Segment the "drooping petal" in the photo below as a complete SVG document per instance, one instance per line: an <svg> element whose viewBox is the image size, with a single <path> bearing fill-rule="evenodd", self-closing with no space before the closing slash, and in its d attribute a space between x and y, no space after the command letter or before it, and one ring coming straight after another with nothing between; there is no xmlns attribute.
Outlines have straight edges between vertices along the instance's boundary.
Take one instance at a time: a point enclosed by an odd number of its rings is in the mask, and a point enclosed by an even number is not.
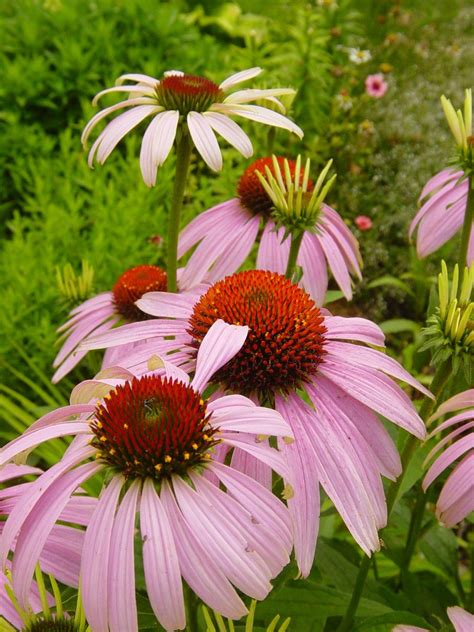
<svg viewBox="0 0 474 632"><path fill-rule="evenodd" d="M445 450L441 456L439 456L429 469L422 483L424 491L426 490L437 477L458 458L469 450L474 449L474 434L471 434L460 439Z"/></svg>
<svg viewBox="0 0 474 632"><path fill-rule="evenodd" d="M316 235L306 232L303 237L297 262L301 265L303 273L301 284L315 301L318 307L323 306L328 284L327 265L325 257Z"/></svg>
<svg viewBox="0 0 474 632"><path fill-rule="evenodd" d="M450 398L441 404L433 415L429 419L430 423L435 420L448 413L470 407L474 407L474 389L468 389Z"/></svg>
<svg viewBox="0 0 474 632"><path fill-rule="evenodd" d="M288 260L290 245L290 240L286 238L283 242L284 232L284 228L276 229L275 225L272 221L268 221L264 228L260 242L257 258L257 269L267 270L281 274L285 274Z"/></svg>
<svg viewBox="0 0 474 632"><path fill-rule="evenodd" d="M120 109L127 107L131 107L139 105L154 105L153 100L149 97L134 97L136 98L131 98L104 109L99 112L95 115L92 118L87 124L84 129L81 136L81 143L85 145L91 132L96 125L110 114Z"/></svg>
<svg viewBox="0 0 474 632"><path fill-rule="evenodd" d="M471 632L474 628L474 615L469 613L465 610L458 606L454 606L447 609L447 613L450 620L455 628L455 632Z"/></svg>
<svg viewBox="0 0 474 632"><path fill-rule="evenodd" d="M244 344L248 334L249 328L245 326L230 325L219 319L212 324L199 347L197 358L195 375L191 383L194 389L201 392L209 381L213 374L235 356Z"/></svg>
<svg viewBox="0 0 474 632"><path fill-rule="evenodd" d="M246 158L252 157L253 152L253 148L250 140L246 133L230 118L222 114L215 112L204 112L203 115L212 128L226 140L230 144L242 154Z"/></svg>
<svg viewBox="0 0 474 632"><path fill-rule="evenodd" d="M269 408L257 406L249 406L245 403L241 405L238 399L236 403L232 402L227 406L221 404L218 409L213 408L212 403L208 406L209 411L214 411L212 415L212 424L223 430L251 433L258 435L264 435L290 437L292 434L290 426L278 412ZM234 396L225 396L219 399L227 400Z"/></svg>
<svg viewBox="0 0 474 632"><path fill-rule="evenodd" d="M110 552L110 561L108 573L109 617L110 632L121 632L125 630L129 632L137 632L138 628L135 581L134 544L135 518L140 487L139 481L134 481L122 500L115 519L111 535Z"/></svg>
<svg viewBox="0 0 474 632"><path fill-rule="evenodd" d="M210 168L215 171L220 171L222 168L222 155L213 130L210 124L202 114L198 112L190 112L187 116L187 123L192 140L197 150L203 159Z"/></svg>
<svg viewBox="0 0 474 632"><path fill-rule="evenodd" d="M179 111L165 111L157 114L149 125L143 137L140 155L140 166L145 184L150 187L156 185L157 168L161 166L167 158L172 148L176 135L177 128L179 120Z"/></svg>
<svg viewBox="0 0 474 632"><path fill-rule="evenodd" d="M240 116L244 118L264 124L287 130L302 138L304 134L300 127L288 118L274 111L260 106L254 105L219 103L211 105L210 110L215 112L219 112L225 115L233 115Z"/></svg>
<svg viewBox="0 0 474 632"><path fill-rule="evenodd" d="M81 592L85 614L90 627L96 632L109 632L109 595L108 584L110 557L110 549L115 513L119 498L120 492L125 482L123 476L114 476L108 485L103 491L100 497L95 511L88 526L84 540L81 569Z"/></svg>
<svg viewBox="0 0 474 632"><path fill-rule="evenodd" d="M385 336L379 326L369 320L361 318L353 317L326 316L324 322L327 329L326 336L328 339L341 340L354 340L367 343L375 346L384 347Z"/></svg>
<svg viewBox="0 0 474 632"><path fill-rule="evenodd" d="M140 526L143 545L143 561L147 590L151 605L157 618L166 630L179 630L184 629L186 622L182 583L175 541L169 520L151 479L146 479L144 483L140 505Z"/></svg>
<svg viewBox="0 0 474 632"><path fill-rule="evenodd" d="M189 295L186 293L180 294L165 292L147 292L135 303L142 311L153 316L163 318L172 318L185 319L189 318L192 313L196 298L193 294Z"/></svg>
<svg viewBox="0 0 474 632"><path fill-rule="evenodd" d="M237 619L245 615L247 610L244 604L228 580L225 574L211 558L186 522L179 509L168 482L164 480L162 486L161 497L163 506L176 535L175 541L181 572L185 580L194 592L208 605L219 612L224 616Z"/></svg>

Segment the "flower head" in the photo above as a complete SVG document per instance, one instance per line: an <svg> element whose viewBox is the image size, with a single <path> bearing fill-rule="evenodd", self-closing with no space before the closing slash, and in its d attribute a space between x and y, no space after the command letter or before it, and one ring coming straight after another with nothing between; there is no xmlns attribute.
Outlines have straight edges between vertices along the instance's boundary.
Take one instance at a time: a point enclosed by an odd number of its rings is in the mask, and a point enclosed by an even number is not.
<svg viewBox="0 0 474 632"><path fill-rule="evenodd" d="M428 455L425 462L429 462L437 455L430 467L423 481L423 486L425 490L448 468L456 461L459 461L448 477L443 486L436 505L436 516L448 527L454 526L474 510L474 479L472 475L474 464L474 388L454 396L442 404L429 420L430 424L447 414L458 411L457 414L447 419L431 432L428 439L445 430L449 429L449 433L434 447Z"/></svg>
<svg viewBox="0 0 474 632"><path fill-rule="evenodd" d="M379 73L378 74L368 75L365 81L365 89L367 94L372 97L376 98L380 98L384 96L388 88L388 85L384 78L384 74Z"/></svg>
<svg viewBox="0 0 474 632"><path fill-rule="evenodd" d="M77 349L79 344L90 336L107 331L119 323L145 321L150 317L136 306L136 301L146 293L152 291L165 291L167 286L167 273L158 266L150 265L140 265L129 269L122 273L116 281L111 291L102 293L86 301L71 311L69 320L58 329L64 340L62 347L52 365L57 369L53 377L53 383L58 382L78 364L85 354ZM115 364L118 358L117 354L109 354L104 361L104 366Z"/></svg>
<svg viewBox="0 0 474 632"><path fill-rule="evenodd" d="M362 50L358 48L349 48L347 50L350 61L358 65L370 61L372 56L369 50Z"/></svg>
<svg viewBox="0 0 474 632"><path fill-rule="evenodd" d="M141 74L127 74L118 78L116 86L102 91L95 96L94 105L104 94L126 92L127 99L101 111L90 120L83 131L82 140L84 144L98 122L120 109L129 108L127 112L121 114L106 126L92 146L89 155L89 166L96 160L99 164L103 164L120 140L130 131L147 118L153 117L143 137L140 158L140 164L144 181L149 187L155 184L158 167L164 163L172 148L177 134L189 134L195 147L208 166L218 172L222 167L222 156L216 137L216 132L248 159L253 153L252 145L247 135L230 117L238 116L265 124L286 129L300 137L304 134L299 127L283 115L265 107L249 103L262 99L269 100L272 104L278 101L277 97L295 93L293 89L250 89L229 93L235 85L253 78L262 72L261 68L256 67L232 75L218 85L206 78L187 74L179 71L167 71L160 80Z"/></svg>
<svg viewBox="0 0 474 632"><path fill-rule="evenodd" d="M34 482L27 499L18 501L15 516L6 522L0 546L1 563L14 545L15 594L24 601L29 588L36 556L74 491L94 475L103 476L103 490L87 526L81 556L81 589L85 613L92 629L137 632L134 549L136 513L139 517L144 574L148 595L157 619L166 630L184 629L185 621L182 577L204 603L229 618L241 618L247 611L236 589L256 599L264 599L271 589L270 582L288 562L292 544L291 521L285 505L270 492L264 477L261 483L242 472L247 466L258 472L265 464L288 480L288 468L282 456L260 435L290 437L291 429L278 412L258 406L244 396L215 394L211 400L204 400L202 394L213 374L224 366L243 347L249 328L237 327L217 320L202 340L195 361L195 372L192 382L182 370L155 356L155 369L138 378L122 368L108 369L94 379L77 385L71 396L71 405L44 415L24 434L0 450L0 465L52 438L66 435L76 437L62 459ZM30 537L33 523L36 527L35 538ZM142 326L153 321L134 323Z"/></svg>
<svg viewBox="0 0 474 632"><path fill-rule="evenodd" d="M377 350L359 344L383 347L384 336L377 326L365 319L335 317L320 309L304 290L278 274L262 270L251 270L229 276L203 292L200 298L154 293L145 296L137 303L141 309L159 318L158 323L167 324L170 332L182 341L181 349L169 357L191 370L208 334L219 321L248 326L249 332L244 343L232 359L213 374L211 380L217 387L245 393L275 406L293 429L295 443L279 442L289 464L289 482L296 493L287 500L295 522L297 559L302 573L308 574L313 561L318 525L318 491L320 483L336 506L354 537L367 553L379 549L378 530L386 523L386 510L381 475L394 479L400 474L401 466L397 451L377 413L420 438L425 434L424 425L406 394L391 378L399 379L430 396L427 391L393 359ZM123 344L141 337L147 340L147 349L123 359L124 364L138 374L147 369L147 354L160 352L166 341L153 334L153 320L117 329L86 343L88 349Z"/></svg>
<svg viewBox="0 0 474 632"><path fill-rule="evenodd" d="M240 178L237 189L238 197L218 205L199 215L180 234L178 253L181 257L198 243L181 279L191 286L204 281L212 283L236 271L244 262L258 237L262 222L263 226L257 257L257 267L279 273L285 273L290 249L288 233L294 231L304 232L297 263L302 269L301 285L309 292L319 305L323 304L328 284L327 266L348 299L352 298L351 273L361 278L359 247L357 241L336 211L324 203L324 198L334 181L334 176L325 181L331 162L314 181L309 176L311 161L307 160L303 169L301 158L294 160L274 156L259 159L250 165Z"/></svg>

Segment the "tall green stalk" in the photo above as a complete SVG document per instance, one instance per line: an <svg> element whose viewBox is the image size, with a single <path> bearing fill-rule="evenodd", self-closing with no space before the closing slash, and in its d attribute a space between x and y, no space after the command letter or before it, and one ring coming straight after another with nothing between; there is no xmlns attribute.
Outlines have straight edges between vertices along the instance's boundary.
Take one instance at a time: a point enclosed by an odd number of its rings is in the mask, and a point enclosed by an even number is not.
<svg viewBox="0 0 474 632"><path fill-rule="evenodd" d="M351 599L343 619L337 629L337 632L347 632L352 629L354 617L358 607L363 591L365 583L370 567L371 558L365 557L361 563ZM449 359L438 367L433 379L431 386L431 390L436 399L432 400L427 397L424 401L420 410L420 415L425 422L428 419L434 408L451 375L452 367L451 360ZM413 455L418 444L418 439L411 434L406 443L401 456L402 471L397 480L392 482L387 493L387 520L388 520L395 503L409 463Z"/></svg>
<svg viewBox="0 0 474 632"><path fill-rule="evenodd" d="M192 148L191 140L188 132L186 128L182 128L180 140L177 142L176 151L176 163L175 176L168 226L167 265L167 288L169 292L177 292L177 252L180 221L180 214L183 202L184 194Z"/></svg>
<svg viewBox="0 0 474 632"><path fill-rule="evenodd" d="M468 179L469 185L463 226L461 238L461 243L458 262L459 263L460 279L459 288L461 288L463 279L463 275L466 264L469 242L474 220L474 176L470 175Z"/></svg>
<svg viewBox="0 0 474 632"><path fill-rule="evenodd" d="M296 264L299 251L302 241L304 235L304 231L300 231L297 235L293 235L290 237L291 241L290 250L287 267L285 275L287 279L292 280L292 278L296 268Z"/></svg>

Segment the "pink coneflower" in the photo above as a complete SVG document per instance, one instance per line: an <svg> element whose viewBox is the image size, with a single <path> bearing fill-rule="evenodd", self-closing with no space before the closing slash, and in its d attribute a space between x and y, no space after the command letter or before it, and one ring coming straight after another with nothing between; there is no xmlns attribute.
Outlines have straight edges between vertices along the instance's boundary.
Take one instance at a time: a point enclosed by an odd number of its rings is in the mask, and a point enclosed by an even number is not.
<svg viewBox="0 0 474 632"><path fill-rule="evenodd" d="M271 589L270 581L288 562L292 544L291 520L285 505L268 489L240 471L242 462L266 464L288 479L285 459L260 436L291 436L291 430L278 412L260 407L241 395L215 396L210 400L201 399L210 377L233 357L244 344L249 328L236 327L217 320L201 342L192 383L184 372L162 361L161 368L138 379L122 369L107 371L103 378L82 383L73 392L70 405L48 414L0 451L0 465L40 443L59 436L76 436L62 460L39 477L24 500L19 502L6 522L0 547L2 561L18 536L13 562L16 566L15 593L21 601L28 592L38 552L74 491L89 478L100 473L107 481L86 531L81 562L81 586L85 615L94 632L133 632L137 630L134 558L135 518L139 512L144 572L148 595L157 619L166 630L184 629L185 623L182 576L199 598L226 617L241 618L247 609L234 588L256 599L264 599ZM222 448L234 450L241 466L223 464L219 457ZM18 548L29 552L17 560ZM217 482L222 482L228 493L223 492Z"/></svg>
<svg viewBox="0 0 474 632"><path fill-rule="evenodd" d="M257 172L265 176L266 168L274 175L287 162L290 176L300 186L305 176L297 161L269 157L257 160L248 167L240 179L237 189L238 196L214 207L196 217L180 234L178 257L182 256L198 243L198 246L186 266L186 272L182 277L188 284L193 285L204 280L212 283L238 270L249 254L262 226L263 230L258 250L256 267L284 274L287 266L290 248L290 239L285 239L285 227L277 228L273 214L275 209L274 203L258 177ZM323 202L317 210L317 217L311 230L305 231L297 260L303 271L301 284L320 305L324 302L328 281L328 265L337 283L348 300L352 298L351 273L361 278L358 243L337 212ZM305 186L307 190L301 197L310 196L314 186L306 173Z"/></svg>
<svg viewBox="0 0 474 632"><path fill-rule="evenodd" d="M462 170L452 168L443 170L430 179L423 189L419 199L423 203L410 225L409 235L411 239L417 228L417 253L420 258L424 258L438 249L452 238L463 226L469 187L469 183ZM468 266L474 261L474 231L471 231L466 262Z"/></svg>
<svg viewBox="0 0 474 632"><path fill-rule="evenodd" d="M190 367L206 333L217 319L233 324L246 325L250 328L246 341L239 353L212 377L212 381L222 387L274 404L292 428L295 438L294 444L280 443L290 465L295 495L289 502L296 528L296 555L302 574L307 575L311 569L317 536L319 510L318 491L320 483L334 503L354 537L366 553L379 549L378 530L386 524L386 507L381 475L394 479L400 474L401 466L397 451L376 412L420 438L425 436L424 425L406 394L390 377L400 379L428 395L427 391L394 360L379 351L349 341L380 347L384 345L384 335L378 326L365 319L336 317L321 311L307 293L281 275L261 270L253 270L235 274L215 284L197 302L189 297L157 293L146 294L138 303L141 309L160 319L126 326L87 342L88 349L122 344L142 338L147 340L147 354L159 352L162 343L159 337L160 328L187 340L176 355L177 360ZM134 371L140 372L147 364L147 357L142 352L122 361ZM301 399L296 389L304 390L312 405Z"/></svg>
<svg viewBox="0 0 474 632"><path fill-rule="evenodd" d="M380 73L367 76L365 83L365 89L367 94L372 97L376 98L380 98L384 96L388 88L388 84L385 80L384 75Z"/></svg>
<svg viewBox="0 0 474 632"><path fill-rule="evenodd" d="M442 450L430 467L423 481L423 486L425 490L432 484L437 477L456 461L457 463L444 484L436 505L436 514L439 520L449 527L454 526L474 510L474 401L474 388L454 396L442 404L429 421L433 421L448 413L456 411L462 411L442 423L431 433L430 437L449 428L455 427L433 449L427 457L427 461Z"/></svg>
<svg viewBox="0 0 474 632"><path fill-rule="evenodd" d="M367 216L361 215L362 216L357 216L355 219L355 223L358 229L362 231L367 231L371 229L373 224L371 218Z"/></svg>
<svg viewBox="0 0 474 632"><path fill-rule="evenodd" d="M108 331L120 322L137 322L149 319L151 317L144 313L134 303L144 294L151 291L165 291L167 286L167 273L157 266L149 265L140 265L127 270L118 278L111 291L102 293L86 301L71 311L69 320L58 329L64 339L62 347L55 359L53 365L57 369L52 379L55 384L72 370L87 353L79 350L78 346L90 336L95 335ZM104 360L104 366L110 366L117 361L117 353L108 354Z"/></svg>
<svg viewBox="0 0 474 632"><path fill-rule="evenodd" d="M63 583L74 587L78 586L81 552L84 539L84 532L77 528L62 524L54 526L45 542L38 552L37 559L43 571L50 574ZM18 483L0 490L0 535L4 530L4 519L15 512L15 507L23 497L27 499L34 482ZM68 522L85 525L91 517L96 504L95 499L75 495L70 500L60 517L63 523ZM0 615L12 624L23 629L19 615L16 611L4 587L11 581L0 571ZM0 471L0 484L10 483L15 479L31 475L39 475L43 472L39 469L24 465L7 464ZM42 607L36 584L33 583L30 591L26 593L26 604L35 612L41 611ZM25 557L25 550L19 542L12 548L18 553L18 557ZM16 573L16 562L12 565L8 560L5 567L11 572Z"/></svg>
<svg viewBox="0 0 474 632"><path fill-rule="evenodd" d="M247 89L228 94L229 90L238 84L253 78L262 72L261 68L256 67L233 74L218 85L206 78L187 74L177 71L167 71L160 80L141 74L126 74L118 78L116 86L99 92L94 99L94 105L105 94L117 92L127 93L127 99L101 111L90 120L83 132L82 142L86 143L91 132L98 122L119 109L130 108L127 112L121 114L106 126L92 146L89 155L89 166L96 159L99 164L103 164L120 140L137 125L149 117L153 117L143 137L140 158L141 171L146 185L153 186L156 182L157 170L166 160L172 148L180 125L185 125L184 133L189 132L193 143L202 158L211 169L218 171L222 168L222 156L216 137L216 132L248 159L254 151L249 138L230 117L238 116L271 126L287 129L301 138L303 134L302 130L288 118L268 108L248 103L259 100L276 101L284 109L276 97L295 93L293 89ZM125 81L133 82L122 86Z"/></svg>

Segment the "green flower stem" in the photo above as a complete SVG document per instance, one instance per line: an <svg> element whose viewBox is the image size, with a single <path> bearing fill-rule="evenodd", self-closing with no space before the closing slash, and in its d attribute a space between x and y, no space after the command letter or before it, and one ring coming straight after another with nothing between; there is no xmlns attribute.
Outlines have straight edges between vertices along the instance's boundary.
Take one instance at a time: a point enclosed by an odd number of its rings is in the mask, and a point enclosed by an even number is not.
<svg viewBox="0 0 474 632"><path fill-rule="evenodd" d="M474 613L474 542L470 542L471 565L471 583L469 596L466 604L466 608L470 613Z"/></svg>
<svg viewBox="0 0 474 632"><path fill-rule="evenodd" d="M343 619L337 629L337 632L347 632L353 628L353 620L359 604L371 563L371 558L366 556L361 563L351 599ZM440 365L435 374L431 386L431 390L436 399L432 400L426 397L420 409L420 415L424 420L428 419L434 408L439 397L451 376L452 368L451 360L449 359ZM408 466L418 444L418 439L411 434L406 443L401 456L402 472L396 481L392 482L387 493L387 521L390 515L396 500ZM414 535L415 543L419 531ZM409 565L410 559L407 560Z"/></svg>
<svg viewBox="0 0 474 632"><path fill-rule="evenodd" d="M474 219L474 176L470 175L468 179L469 184L467 200L463 226L461 239L461 243L458 262L459 264L460 277L459 284L460 289L462 285L464 270L466 266L467 254L470 236L472 230Z"/></svg>
<svg viewBox="0 0 474 632"><path fill-rule="evenodd" d="M168 226L167 265L167 288L169 292L177 292L177 252L180 221L180 214L182 206L192 147L190 136L186 128L181 128L181 139L177 142L176 153L176 169Z"/></svg>
<svg viewBox="0 0 474 632"><path fill-rule="evenodd" d="M427 497L419 482L417 489L415 507L412 514L407 540L401 563L400 572L400 579L399 584L405 581L420 532L423 521L423 517L427 502Z"/></svg>
<svg viewBox="0 0 474 632"><path fill-rule="evenodd" d="M270 127L267 134L267 155L270 156L273 154L274 145L276 134L276 128L274 127Z"/></svg>
<svg viewBox="0 0 474 632"><path fill-rule="evenodd" d="M304 234L304 230L296 235L291 235L290 239L291 239L290 251L288 261L287 267L285 275L287 279L291 280L295 271L297 258Z"/></svg>

